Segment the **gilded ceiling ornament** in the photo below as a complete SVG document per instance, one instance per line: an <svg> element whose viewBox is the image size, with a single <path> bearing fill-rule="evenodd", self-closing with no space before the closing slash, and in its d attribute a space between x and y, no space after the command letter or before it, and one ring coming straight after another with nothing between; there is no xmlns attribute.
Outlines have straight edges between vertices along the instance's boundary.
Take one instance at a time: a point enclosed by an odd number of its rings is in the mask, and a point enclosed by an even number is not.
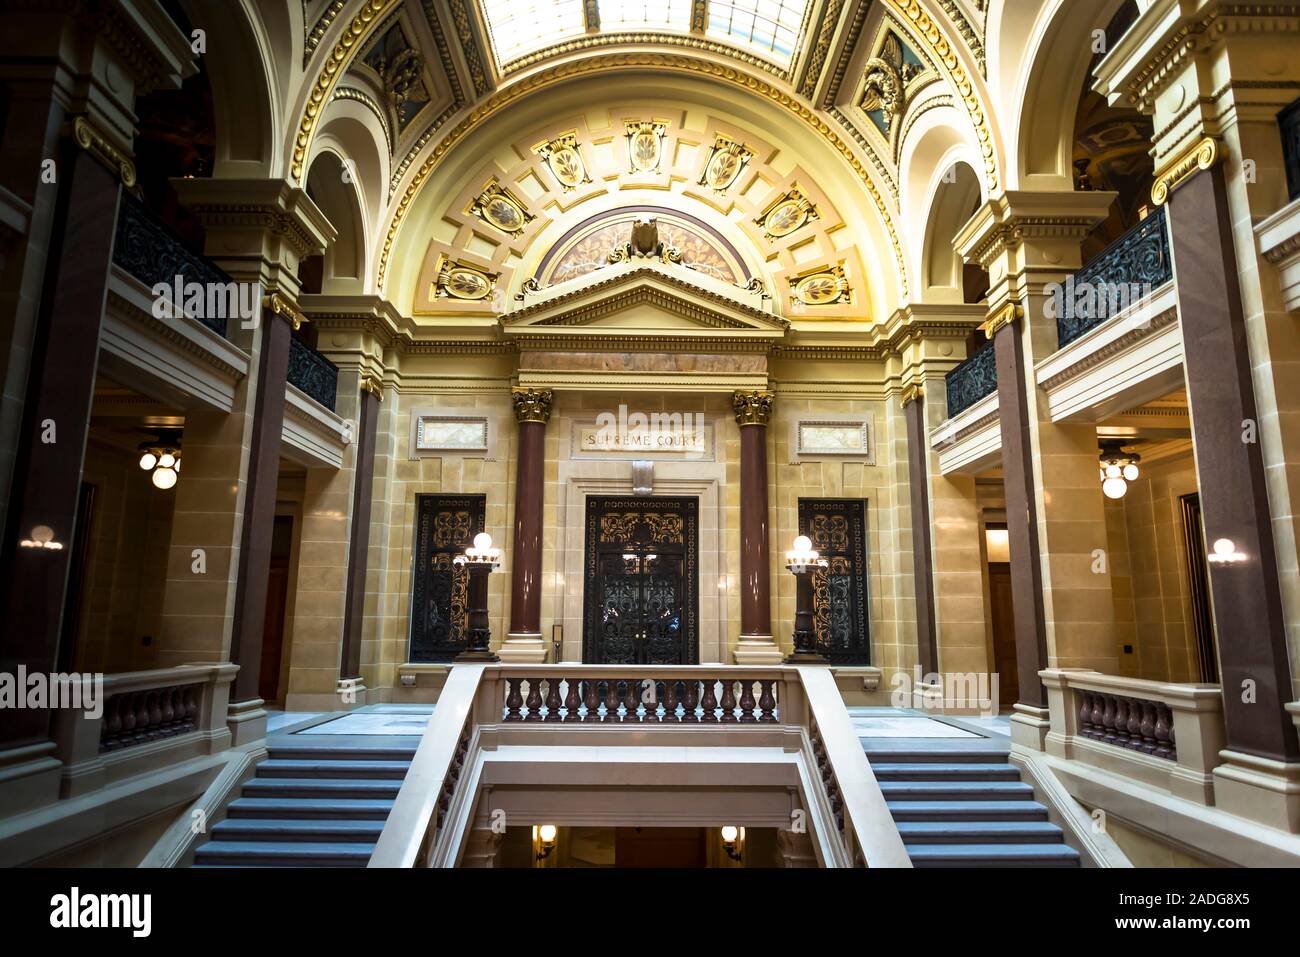
<svg viewBox="0 0 1300 957"><path fill-rule="evenodd" d="M630 172L657 172L662 159L664 139L667 127L667 123L656 121L629 122L625 125Z"/></svg>
<svg viewBox="0 0 1300 957"><path fill-rule="evenodd" d="M511 397L515 416L518 422L523 423L532 422L544 424L548 422L551 413L552 393L550 389L516 388L512 389Z"/></svg>
<svg viewBox="0 0 1300 957"><path fill-rule="evenodd" d="M799 302L809 306L823 306L842 302L847 303L851 302L851 291L842 265L828 268L789 280L793 297Z"/></svg>
<svg viewBox="0 0 1300 957"><path fill-rule="evenodd" d="M867 62L864 89L860 104L885 135L890 136L894 123L905 113L907 84L924 71L924 67L893 33L888 33L877 55Z"/></svg>
<svg viewBox="0 0 1300 957"><path fill-rule="evenodd" d="M725 192L735 183L754 155L746 146L718 133L698 184L707 186L720 193Z"/></svg>
<svg viewBox="0 0 1300 957"><path fill-rule="evenodd" d="M576 131L571 131L556 138L533 147L533 152L541 157L556 180L566 192L571 191L581 185L591 181L577 143Z"/></svg>
<svg viewBox="0 0 1300 957"><path fill-rule="evenodd" d="M747 426L766 426L769 422L772 410L774 393L766 391L738 391L733 394L733 408L737 424L742 427Z"/></svg>
<svg viewBox="0 0 1300 957"><path fill-rule="evenodd" d="M486 223L506 233L513 234L521 232L535 217L528 213L523 203L508 189L499 184L496 178L491 178L481 193L471 201L464 213L477 216Z"/></svg>
<svg viewBox="0 0 1300 957"><path fill-rule="evenodd" d="M798 188L792 188L768 206L754 222L762 228L768 239L776 239L788 236L810 221L820 218L816 207Z"/></svg>
<svg viewBox="0 0 1300 957"><path fill-rule="evenodd" d="M644 258L658 258L665 263L683 264L683 255L677 247L659 239L658 224L656 217L640 216L632 224L630 241L616 247L607 257L610 264L629 260L633 257Z"/></svg>
<svg viewBox="0 0 1300 957"><path fill-rule="evenodd" d="M489 273L471 265L442 256L439 261L434 287L434 298L449 298L467 301L480 301L488 298L494 291L498 275Z"/></svg>

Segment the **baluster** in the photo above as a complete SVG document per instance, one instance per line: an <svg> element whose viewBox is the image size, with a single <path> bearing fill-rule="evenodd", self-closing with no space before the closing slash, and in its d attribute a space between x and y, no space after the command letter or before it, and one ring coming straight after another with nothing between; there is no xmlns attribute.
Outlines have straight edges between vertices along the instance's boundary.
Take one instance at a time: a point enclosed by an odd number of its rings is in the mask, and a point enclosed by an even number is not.
<svg viewBox="0 0 1300 957"><path fill-rule="evenodd" d="M741 694L739 705L741 710L740 723L756 723L757 719L754 714L755 702L753 694L753 679L741 679Z"/></svg>
<svg viewBox="0 0 1300 957"><path fill-rule="evenodd" d="M110 750L116 747L118 743L117 739L123 724L121 704L122 700L120 696L115 696L108 701L106 718L101 736L103 750Z"/></svg>
<svg viewBox="0 0 1300 957"><path fill-rule="evenodd" d="M722 711L721 718L721 723L737 723L737 717L735 713L736 701L734 695L734 679L724 677L722 681L723 692L720 706Z"/></svg>
<svg viewBox="0 0 1300 957"><path fill-rule="evenodd" d="M559 712L562 701L560 690L561 679L557 677L548 677L547 682L547 692L545 703L547 712L544 721L549 722L557 722L561 720Z"/></svg>
<svg viewBox="0 0 1300 957"><path fill-rule="evenodd" d="M543 720L540 711L542 703L540 684L540 679L534 676L527 679L529 690L525 704L527 709L526 722L539 722Z"/></svg>
<svg viewBox="0 0 1300 957"><path fill-rule="evenodd" d="M758 704L760 711L759 723L772 723L776 721L774 714L775 700L773 692L775 683L774 679L761 679L760 684L760 696Z"/></svg>
<svg viewBox="0 0 1300 957"><path fill-rule="evenodd" d="M1091 718L1094 733L1093 736L1099 740L1104 739L1104 695L1094 693L1092 696L1093 702L1093 710Z"/></svg>
<svg viewBox="0 0 1300 957"><path fill-rule="evenodd" d="M571 677L567 680L567 691L564 702L566 713L564 720L575 721L579 720L579 713L580 699L578 691L578 680ZM559 715L557 709L556 720L562 720Z"/></svg>
<svg viewBox="0 0 1300 957"><path fill-rule="evenodd" d="M162 715L162 710L161 703L162 691L153 691L148 695L149 705L149 721L152 732L152 737L157 737L161 735Z"/></svg>
<svg viewBox="0 0 1300 957"><path fill-rule="evenodd" d="M1085 691L1078 692L1079 704L1078 712L1079 730L1080 735L1087 737L1091 737L1091 716L1092 706L1090 693Z"/></svg>
<svg viewBox="0 0 1300 957"><path fill-rule="evenodd" d="M135 715L135 724L134 743L141 743L150 739L149 728L149 712L148 695L143 692L138 692L133 696Z"/></svg>
<svg viewBox="0 0 1300 957"><path fill-rule="evenodd" d="M599 707L598 684L595 680L588 679L584 683L583 689L584 695L585 714L580 718L583 722L599 720Z"/></svg>
<svg viewBox="0 0 1300 957"><path fill-rule="evenodd" d="M134 738L134 730L136 726L136 712L133 693L127 693L119 696L122 717L121 726L121 734L119 738L119 744L123 746Z"/></svg>
<svg viewBox="0 0 1300 957"><path fill-rule="evenodd" d="M618 721L619 701L617 686L617 679L612 678L607 680L606 684L605 701L605 714L602 720L606 722Z"/></svg>
<svg viewBox="0 0 1300 957"><path fill-rule="evenodd" d="M1129 743L1127 725L1128 719L1129 699L1117 696L1115 706L1114 729L1115 742L1118 746L1127 747Z"/></svg>
<svg viewBox="0 0 1300 957"><path fill-rule="evenodd" d="M678 722L677 709L678 701L677 680L670 679L664 682L664 714L662 720L666 723L670 722L674 723Z"/></svg>
<svg viewBox="0 0 1300 957"><path fill-rule="evenodd" d="M1155 709L1153 704L1148 701L1141 702L1143 715L1141 724L1142 744L1141 750L1148 754L1154 753L1156 748L1155 729Z"/></svg>
<svg viewBox="0 0 1300 957"><path fill-rule="evenodd" d="M523 720L519 710L523 700L520 689L521 679L517 678L506 678L509 691L506 700L507 711L505 721L510 722Z"/></svg>
<svg viewBox="0 0 1300 957"><path fill-rule="evenodd" d="M717 678L705 678L703 682L703 696L701 702L703 713L700 720L705 723L717 723L718 719L716 714L717 702L715 695L715 685Z"/></svg>
<svg viewBox="0 0 1300 957"><path fill-rule="evenodd" d="M1166 759L1172 758L1174 753L1173 749L1170 745L1171 735L1172 716L1167 706L1160 702L1155 703L1156 719L1154 734L1157 743L1154 752L1154 756Z"/></svg>
<svg viewBox="0 0 1300 957"><path fill-rule="evenodd" d="M173 699L176 694L178 689L173 688L171 689L165 689L162 694L160 703L161 707L161 722L163 730L170 733L174 730L176 712L173 706Z"/></svg>
<svg viewBox="0 0 1300 957"><path fill-rule="evenodd" d="M623 701L625 712L624 721L633 722L639 720L638 713L642 684L640 680L629 678L624 682L624 694Z"/></svg>
<svg viewBox="0 0 1300 957"><path fill-rule="evenodd" d="M683 681L684 691L682 723L698 723L699 719L696 710L699 699L699 683L694 677Z"/></svg>
<svg viewBox="0 0 1300 957"><path fill-rule="evenodd" d="M198 691L194 685L186 686L185 694L186 716L186 721L189 728L197 727L198 707Z"/></svg>
<svg viewBox="0 0 1300 957"><path fill-rule="evenodd" d="M1141 711L1140 702L1130 699L1127 723L1127 730L1128 734L1127 747L1134 750L1142 751L1141 722Z"/></svg>
<svg viewBox="0 0 1300 957"><path fill-rule="evenodd" d="M1102 739L1107 743L1113 744L1116 740L1115 729L1115 723L1116 707L1115 696L1108 694L1104 696L1105 702L1102 719L1103 729Z"/></svg>

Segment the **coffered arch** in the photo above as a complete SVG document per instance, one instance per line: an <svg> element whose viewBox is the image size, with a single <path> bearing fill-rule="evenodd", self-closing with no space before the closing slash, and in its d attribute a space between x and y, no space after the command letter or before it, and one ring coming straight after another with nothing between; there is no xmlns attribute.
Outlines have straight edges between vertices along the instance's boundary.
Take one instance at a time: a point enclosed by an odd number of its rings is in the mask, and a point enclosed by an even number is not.
<svg viewBox="0 0 1300 957"><path fill-rule="evenodd" d="M433 156L423 162L390 228L388 261L394 270L383 286L390 299L417 312L447 311L430 303L430 281L439 256L465 249L468 264L496 274L508 299L498 300L498 309L506 308L545 252L568 229L599 210L638 205L671 206L715 225L744 250L773 295L776 312L791 311L790 280L822 267L839 267L847 273L854 298L831 309L808 310L792 319L879 320L896 308L907 280L899 241L883 198L860 161L856 169L828 141L833 137L851 157L851 149L826 127L820 137L809 136L808 119L773 103L777 96L736 95L738 82L684 73L634 73L627 67L617 89L649 89L652 75L654 96L610 102L609 71L585 71L575 78L535 91L526 101L507 104L465 132L433 147ZM531 220L507 239L468 212L471 201L494 178L526 206ZM660 122L664 127L664 164L654 172L631 172L627 164L627 124L636 120ZM589 172L584 181L563 189L534 147L565 134L574 136ZM816 217L786 238L769 238L758 221L769 206L796 190L818 208ZM738 143L749 156L733 185L720 193L698 182L710 154L722 142Z"/></svg>

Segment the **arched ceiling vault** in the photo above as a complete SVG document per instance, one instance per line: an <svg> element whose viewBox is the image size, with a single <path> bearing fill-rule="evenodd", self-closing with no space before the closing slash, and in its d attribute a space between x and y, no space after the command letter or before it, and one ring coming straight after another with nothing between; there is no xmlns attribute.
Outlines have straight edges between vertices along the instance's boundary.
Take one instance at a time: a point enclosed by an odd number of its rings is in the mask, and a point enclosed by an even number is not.
<svg viewBox="0 0 1300 957"><path fill-rule="evenodd" d="M329 105L343 97L367 104L378 117L387 111L383 94L402 100L411 93L438 107L415 112L408 126L390 111L384 126L392 167L385 221L377 224L380 247L370 254L376 288L386 289L396 241L424 189L445 179L439 168L484 123L549 89L613 72L664 71L730 90L734 100L754 99L798 124L821 146L821 170L829 162L855 179L861 196L857 204L873 212L883 241L874 254L892 258L892 288L883 302L907 301L911 279L901 240L897 165L911 116L894 142L883 145L873 129L863 133L861 71L868 66L886 20L948 88L948 101L968 117L985 195L997 193L1001 178L998 139L985 104L983 26L987 0L806 0L793 0L803 11L797 39L785 63L730 38L695 29L671 38L663 29L620 33L607 24L502 65L495 56L481 0L307 0L302 4L303 82L286 151L290 176L301 183ZM400 20L405 41L417 49L425 71L417 78L399 57L374 58ZM693 0L693 13L709 18L732 0L716 0L719 6ZM927 108L941 102L928 91L906 105ZM411 114L409 98L401 108Z"/></svg>

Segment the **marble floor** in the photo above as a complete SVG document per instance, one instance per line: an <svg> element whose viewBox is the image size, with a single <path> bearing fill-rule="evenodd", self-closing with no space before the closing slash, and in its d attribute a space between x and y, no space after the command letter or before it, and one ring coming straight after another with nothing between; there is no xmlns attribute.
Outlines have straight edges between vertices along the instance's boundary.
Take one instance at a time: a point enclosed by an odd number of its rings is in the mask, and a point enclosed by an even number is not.
<svg viewBox="0 0 1300 957"><path fill-rule="evenodd" d="M296 731L295 735L403 736L417 737L422 735L433 711L433 705L372 705L341 713L327 720Z"/></svg>

